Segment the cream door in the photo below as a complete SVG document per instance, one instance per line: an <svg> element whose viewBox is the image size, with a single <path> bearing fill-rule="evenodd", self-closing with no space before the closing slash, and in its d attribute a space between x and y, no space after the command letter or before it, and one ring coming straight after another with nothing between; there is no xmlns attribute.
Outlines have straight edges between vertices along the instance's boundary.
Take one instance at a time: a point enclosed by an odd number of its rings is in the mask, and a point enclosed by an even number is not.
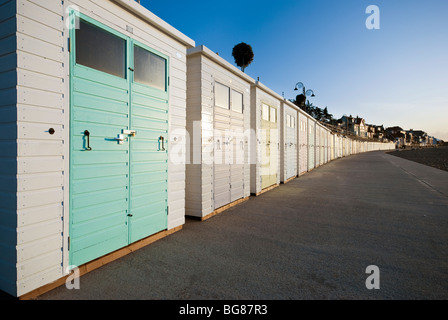
<svg viewBox="0 0 448 320"><path fill-rule="evenodd" d="M262 188L263 189L277 183L278 167L278 152L279 144L278 140L279 138L277 126L277 109L262 103L262 105L261 148L262 157L261 166Z"/></svg>

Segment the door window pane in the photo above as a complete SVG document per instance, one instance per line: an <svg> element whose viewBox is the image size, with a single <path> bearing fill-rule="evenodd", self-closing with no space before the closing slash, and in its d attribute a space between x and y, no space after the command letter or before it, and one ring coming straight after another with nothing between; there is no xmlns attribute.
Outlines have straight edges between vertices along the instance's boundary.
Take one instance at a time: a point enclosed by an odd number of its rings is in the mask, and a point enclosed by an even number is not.
<svg viewBox="0 0 448 320"><path fill-rule="evenodd" d="M165 91L166 91L166 59L163 58L153 53L138 46L134 45L134 81L143 84Z"/></svg>
<svg viewBox="0 0 448 320"><path fill-rule="evenodd" d="M80 19L80 27L76 31L75 37L76 39L76 63L123 78L125 78L125 59L126 41L123 39Z"/></svg>
<svg viewBox="0 0 448 320"><path fill-rule="evenodd" d="M236 91L232 90L232 110L237 112L242 113L243 111L243 94L240 93Z"/></svg>
<svg viewBox="0 0 448 320"><path fill-rule="evenodd" d="M266 121L269 121L269 106L265 104L262 104L262 119Z"/></svg>
<svg viewBox="0 0 448 320"><path fill-rule="evenodd" d="M215 105L222 108L229 109L230 109L230 88L219 83L215 83Z"/></svg>
<svg viewBox="0 0 448 320"><path fill-rule="evenodd" d="M270 121L274 123L276 122L276 109L272 107L270 109Z"/></svg>

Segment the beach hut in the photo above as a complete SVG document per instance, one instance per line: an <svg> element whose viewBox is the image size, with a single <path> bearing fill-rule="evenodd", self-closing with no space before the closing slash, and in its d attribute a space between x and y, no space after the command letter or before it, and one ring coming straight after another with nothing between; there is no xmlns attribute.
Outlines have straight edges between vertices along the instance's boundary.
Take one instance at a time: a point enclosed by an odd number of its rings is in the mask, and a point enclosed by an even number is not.
<svg viewBox="0 0 448 320"><path fill-rule="evenodd" d="M316 146L316 140L315 142L316 134L316 122L314 119L310 118L308 120L308 172L316 167L315 157L316 149L315 144Z"/></svg>
<svg viewBox="0 0 448 320"><path fill-rule="evenodd" d="M329 160L331 161L335 159L336 149L336 134L334 132L330 132L329 137L330 153Z"/></svg>
<svg viewBox="0 0 448 320"><path fill-rule="evenodd" d="M310 116L303 111L298 109L298 137L299 141L298 146L298 175L300 176L308 171L308 123Z"/></svg>
<svg viewBox="0 0 448 320"><path fill-rule="evenodd" d="M249 152L250 124L250 89L254 80L203 45L188 50L187 61L187 129L190 137L186 175L186 215L206 219L236 203L240 202L250 196L250 175Z"/></svg>
<svg viewBox="0 0 448 320"><path fill-rule="evenodd" d="M280 139L281 170L280 179L281 183L285 183L298 176L298 130L297 126L298 120L298 107L285 99L280 105L280 124L281 122L280 130L281 134Z"/></svg>
<svg viewBox="0 0 448 320"><path fill-rule="evenodd" d="M327 148L326 141L327 137L326 135L327 133L326 128L321 125L321 161L321 165L325 164L327 162L326 159L326 146Z"/></svg>
<svg viewBox="0 0 448 320"><path fill-rule="evenodd" d="M282 123L279 120L279 113L281 102L285 99L258 81L251 85L251 129L252 133L251 144L251 174L250 172L251 180L250 186L251 194L258 195L279 185L280 181L280 132Z"/></svg>
<svg viewBox="0 0 448 320"><path fill-rule="evenodd" d="M318 122L316 122L316 167L321 166L323 163L323 153L324 149L323 140L323 132L321 124Z"/></svg>
<svg viewBox="0 0 448 320"><path fill-rule="evenodd" d="M0 84L1 128L5 133L0 142L2 149L0 160L0 262L1 266L0 289L14 296L24 298L62 284L69 271L77 269L82 274L181 228L185 220L185 155L176 155L171 152L185 141L186 105L186 50L195 45L192 40L132 0L96 1L71 0L59 1L9 0L0 3Z"/></svg>
<svg viewBox="0 0 448 320"><path fill-rule="evenodd" d="M329 161L328 158L328 130L325 126L324 128L324 135L323 139L324 147L324 164L325 164Z"/></svg>

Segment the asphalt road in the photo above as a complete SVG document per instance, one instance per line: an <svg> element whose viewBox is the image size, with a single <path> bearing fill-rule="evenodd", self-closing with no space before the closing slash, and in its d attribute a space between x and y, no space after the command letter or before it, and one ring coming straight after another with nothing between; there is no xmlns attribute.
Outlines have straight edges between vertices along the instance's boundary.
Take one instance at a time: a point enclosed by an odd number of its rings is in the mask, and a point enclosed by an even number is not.
<svg viewBox="0 0 448 320"><path fill-rule="evenodd" d="M37 300L137 300L172 300L250 300L397 299L448 299L448 172L392 156L382 152L371 152L332 161L288 183L243 203L203 222L188 219L183 229L161 240L87 274L80 278L80 289L69 290L62 286L40 296ZM366 289L367 269L371 264L379 268L378 289Z"/></svg>

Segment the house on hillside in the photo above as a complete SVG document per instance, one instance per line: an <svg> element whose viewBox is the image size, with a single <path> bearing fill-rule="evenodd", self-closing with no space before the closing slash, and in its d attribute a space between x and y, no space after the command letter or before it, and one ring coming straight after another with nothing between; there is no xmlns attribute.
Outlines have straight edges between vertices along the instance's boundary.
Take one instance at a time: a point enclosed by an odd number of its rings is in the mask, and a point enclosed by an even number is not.
<svg viewBox="0 0 448 320"><path fill-rule="evenodd" d="M364 119L360 117L356 116L357 117L348 116L344 115L341 119L337 120L340 127L341 128L349 133L353 134L360 137L364 137L364 138L368 137L367 126Z"/></svg>
<svg viewBox="0 0 448 320"><path fill-rule="evenodd" d="M375 139L384 140L384 127L383 125L377 126L379 125L375 125L374 128L374 133L373 138Z"/></svg>
<svg viewBox="0 0 448 320"><path fill-rule="evenodd" d="M406 144L409 145L418 145L423 146L427 144L427 133L421 130L415 130L411 129L406 131Z"/></svg>
<svg viewBox="0 0 448 320"><path fill-rule="evenodd" d="M375 125L366 124L367 131L366 129L367 138L372 139L374 138L375 130Z"/></svg>

